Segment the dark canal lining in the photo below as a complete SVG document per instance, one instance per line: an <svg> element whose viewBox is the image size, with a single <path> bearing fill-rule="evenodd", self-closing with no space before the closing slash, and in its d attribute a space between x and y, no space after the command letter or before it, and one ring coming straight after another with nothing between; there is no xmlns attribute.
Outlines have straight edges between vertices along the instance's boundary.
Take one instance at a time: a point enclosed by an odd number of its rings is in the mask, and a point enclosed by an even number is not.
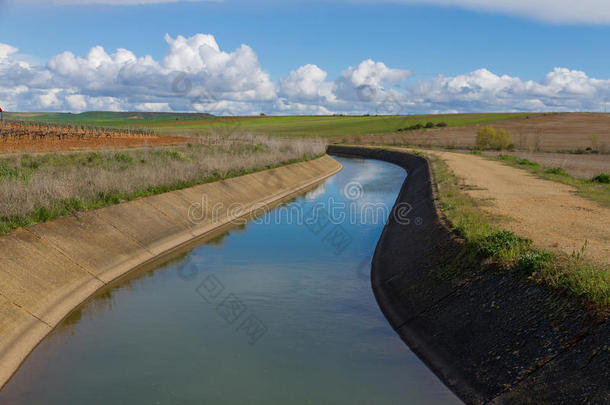
<svg viewBox="0 0 610 405"><path fill-rule="evenodd" d="M101 293L62 324L37 347L0 394L0 404L154 404L265 403L428 404L459 403L458 399L412 354L387 323L375 301L369 281L370 261L387 215L406 176L402 168L380 161L338 158L345 168L314 190L217 239L197 247L185 255ZM339 228L325 220L329 208L336 207L330 216L346 215Z"/></svg>

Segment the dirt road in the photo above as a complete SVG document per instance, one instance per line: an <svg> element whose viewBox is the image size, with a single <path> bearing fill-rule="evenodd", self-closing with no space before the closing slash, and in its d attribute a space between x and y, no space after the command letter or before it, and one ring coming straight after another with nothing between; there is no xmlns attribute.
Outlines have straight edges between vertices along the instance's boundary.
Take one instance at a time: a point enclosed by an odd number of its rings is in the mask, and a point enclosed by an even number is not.
<svg viewBox="0 0 610 405"><path fill-rule="evenodd" d="M569 254L580 249L588 241L586 255L598 263L605 265L610 265L610 210L577 195L573 187L539 178L523 170L507 166L499 162L488 160L474 155L446 152L428 151L444 159L453 172L467 184L476 189L466 191L471 195L479 199L490 199L490 205L482 208L494 214L498 214L507 218L501 225L519 235L532 239L536 246Z"/></svg>

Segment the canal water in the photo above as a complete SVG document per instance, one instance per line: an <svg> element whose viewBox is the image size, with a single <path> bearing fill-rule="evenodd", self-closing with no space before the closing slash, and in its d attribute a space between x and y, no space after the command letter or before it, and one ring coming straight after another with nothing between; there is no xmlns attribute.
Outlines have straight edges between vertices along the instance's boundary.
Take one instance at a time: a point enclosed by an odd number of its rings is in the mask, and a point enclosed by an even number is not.
<svg viewBox="0 0 610 405"><path fill-rule="evenodd" d="M370 261L384 224L407 173L397 166L380 161L338 158L345 168L315 189L156 268L125 281L101 293L64 322L39 345L0 393L0 404L444 404L459 403L455 396L427 369L390 328L375 301L369 281Z"/></svg>

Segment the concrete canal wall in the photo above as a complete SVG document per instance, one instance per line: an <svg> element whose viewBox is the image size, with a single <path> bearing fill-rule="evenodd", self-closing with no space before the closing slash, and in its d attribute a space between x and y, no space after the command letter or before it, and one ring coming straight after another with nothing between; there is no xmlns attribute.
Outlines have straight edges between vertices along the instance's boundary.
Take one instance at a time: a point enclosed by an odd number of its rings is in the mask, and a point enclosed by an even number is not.
<svg viewBox="0 0 610 405"><path fill-rule="evenodd" d="M326 155L320 158L186 189L140 199L39 224L0 237L0 388L4 385L27 356L47 334L77 307L100 289L127 273L179 248L241 217L262 212L267 206L300 193L339 171L342 167L337 161Z"/></svg>

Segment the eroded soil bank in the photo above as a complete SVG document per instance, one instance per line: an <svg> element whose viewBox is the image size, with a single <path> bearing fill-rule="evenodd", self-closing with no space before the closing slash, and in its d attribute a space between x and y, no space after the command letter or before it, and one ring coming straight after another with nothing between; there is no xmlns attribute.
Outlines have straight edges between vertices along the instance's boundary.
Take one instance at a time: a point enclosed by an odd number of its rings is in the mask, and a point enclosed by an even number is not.
<svg viewBox="0 0 610 405"><path fill-rule="evenodd" d="M400 214L391 215L379 241L372 263L372 284L378 303L392 326L402 338L443 381L467 403L608 403L610 399L610 330L607 316L587 307L577 299L512 275L505 270L464 257L461 242L446 227L436 206L431 175L427 161L421 157L399 152L347 147L329 146L329 153L383 160L402 166L409 172L394 209L412 207L407 222Z"/></svg>

